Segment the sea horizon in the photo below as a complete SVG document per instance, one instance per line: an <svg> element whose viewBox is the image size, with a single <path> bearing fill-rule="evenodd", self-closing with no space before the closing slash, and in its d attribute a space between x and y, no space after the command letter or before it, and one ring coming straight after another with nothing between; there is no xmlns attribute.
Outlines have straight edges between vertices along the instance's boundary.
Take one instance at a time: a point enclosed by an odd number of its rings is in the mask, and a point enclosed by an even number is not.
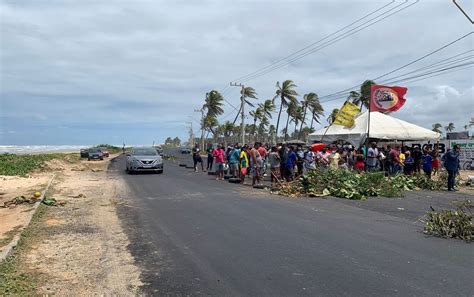
<svg viewBox="0 0 474 297"><path fill-rule="evenodd" d="M19 154L42 153L57 153L78 152L82 149L89 148L95 146L91 144L87 145L86 144L82 145L49 145L45 144L43 145L0 145L0 154L10 153L13 154ZM139 145L135 144L133 145L127 145L127 147L134 146L147 146L145 145ZM119 145L111 144L118 147L122 147L123 143Z"/></svg>

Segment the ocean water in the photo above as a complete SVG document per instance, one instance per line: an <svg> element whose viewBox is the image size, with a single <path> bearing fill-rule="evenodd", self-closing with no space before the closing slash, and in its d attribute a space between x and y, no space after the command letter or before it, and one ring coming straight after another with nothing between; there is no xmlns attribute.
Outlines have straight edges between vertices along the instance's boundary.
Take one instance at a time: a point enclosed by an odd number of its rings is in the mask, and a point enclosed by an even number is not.
<svg viewBox="0 0 474 297"><path fill-rule="evenodd" d="M6 153L19 154L43 153L48 153L71 152L79 152L81 149L91 147L91 145L24 145L20 146L14 145L0 145L0 154Z"/></svg>

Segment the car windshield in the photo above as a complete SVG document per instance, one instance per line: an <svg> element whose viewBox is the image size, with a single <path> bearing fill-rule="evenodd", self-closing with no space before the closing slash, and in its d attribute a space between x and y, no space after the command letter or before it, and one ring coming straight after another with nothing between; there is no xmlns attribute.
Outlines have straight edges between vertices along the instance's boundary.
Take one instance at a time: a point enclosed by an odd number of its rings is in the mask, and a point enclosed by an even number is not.
<svg viewBox="0 0 474 297"><path fill-rule="evenodd" d="M156 156L157 154L156 150L154 149L142 148L140 149L134 149L133 153L134 155L147 156Z"/></svg>
<svg viewBox="0 0 474 297"><path fill-rule="evenodd" d="M101 150L99 149L90 149L90 152L97 153L97 152L101 152Z"/></svg>

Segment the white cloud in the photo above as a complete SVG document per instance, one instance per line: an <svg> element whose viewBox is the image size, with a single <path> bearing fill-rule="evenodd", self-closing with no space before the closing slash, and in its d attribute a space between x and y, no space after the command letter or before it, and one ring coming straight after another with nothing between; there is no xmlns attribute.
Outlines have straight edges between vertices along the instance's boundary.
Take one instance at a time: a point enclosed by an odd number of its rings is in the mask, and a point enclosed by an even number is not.
<svg viewBox="0 0 474 297"><path fill-rule="evenodd" d="M154 125L167 128L157 132L161 138L171 135L185 137L184 124L202 102L205 93L211 89L224 89L232 79L255 70L331 33L383 4L378 1L195 1L14 1L0 0L0 57L1 67L0 88L2 125L28 124L24 119L35 118L45 125L55 126L85 123L115 124L121 123ZM249 82L257 91L261 100L273 98L276 80L294 79L301 95L312 90L323 95L355 85L409 62L472 30L471 26L451 2L437 0L420 2L411 8L372 27L279 70ZM432 122L455 121L459 127L472 116L473 71L465 70L409 84L409 100L399 115L424 126L431 126ZM473 48L472 37L408 69L407 71ZM224 96L234 104L238 104L238 89L230 88ZM322 104L328 110L340 106L344 98ZM28 130L34 135L36 122L32 121ZM226 105L226 113L233 109Z"/></svg>

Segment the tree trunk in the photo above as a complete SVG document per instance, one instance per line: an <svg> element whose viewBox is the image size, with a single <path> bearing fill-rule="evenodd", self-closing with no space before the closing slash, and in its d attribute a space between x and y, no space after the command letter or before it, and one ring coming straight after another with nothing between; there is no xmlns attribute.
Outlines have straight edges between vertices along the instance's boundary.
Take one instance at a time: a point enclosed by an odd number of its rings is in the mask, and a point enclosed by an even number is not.
<svg viewBox="0 0 474 297"><path fill-rule="evenodd" d="M315 114L315 113L313 110L312 116L310 128L313 129L313 125Z"/></svg>
<svg viewBox="0 0 474 297"><path fill-rule="evenodd" d="M283 106L283 97L281 98L281 102L280 109L278 115L277 123L275 135L276 135L276 138L278 137L278 131L280 119L281 114ZM276 141L275 139L275 144L276 142Z"/></svg>
<svg viewBox="0 0 474 297"><path fill-rule="evenodd" d="M300 126L299 136L301 136L303 125L305 121L307 109L307 105L305 105L303 118Z"/></svg>
<svg viewBox="0 0 474 297"><path fill-rule="evenodd" d="M288 131L288 127L290 116L290 114L288 114L288 116L285 128L285 136L284 140L287 141Z"/></svg>

